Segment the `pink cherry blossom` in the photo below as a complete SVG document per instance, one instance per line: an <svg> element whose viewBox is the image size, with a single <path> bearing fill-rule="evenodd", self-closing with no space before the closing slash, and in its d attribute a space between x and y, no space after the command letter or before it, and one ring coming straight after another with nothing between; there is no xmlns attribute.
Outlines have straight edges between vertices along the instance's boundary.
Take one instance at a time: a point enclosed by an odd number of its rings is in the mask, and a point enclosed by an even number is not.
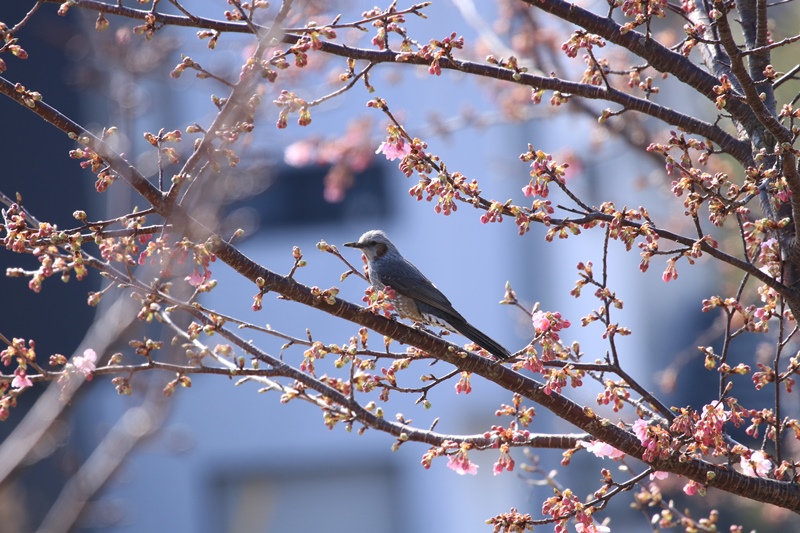
<svg viewBox="0 0 800 533"><path fill-rule="evenodd" d="M669 476L669 472L661 471L655 471L650 474L649 479L652 480L656 479L661 480L667 479Z"/></svg>
<svg viewBox="0 0 800 533"><path fill-rule="evenodd" d="M550 329L551 323L544 312L538 311L532 314L532 322L538 334L539 333L545 332Z"/></svg>
<svg viewBox="0 0 800 533"><path fill-rule="evenodd" d="M762 251L764 251L768 250L774 246L777 242L775 238L769 238L761 243L760 247Z"/></svg>
<svg viewBox="0 0 800 533"><path fill-rule="evenodd" d="M201 274L196 268L191 275L185 277L184 280L188 282L192 286L197 287L206 281L211 278L211 271L207 269Z"/></svg>
<svg viewBox="0 0 800 533"><path fill-rule="evenodd" d="M772 463L767 457L765 453L761 451L757 451L752 453L749 459L748 459L743 456L740 460L740 465L743 474L754 477L759 476L767 476L773 467Z"/></svg>
<svg viewBox="0 0 800 533"><path fill-rule="evenodd" d="M460 452L450 456L447 466L460 475L470 474L471 475L476 475L477 473L478 466L470 462L466 454Z"/></svg>
<svg viewBox="0 0 800 533"><path fill-rule="evenodd" d="M590 452L601 458L608 457L615 459L621 458L625 456L624 452L621 451L608 444L598 440L595 440L590 442L582 441L579 443Z"/></svg>
<svg viewBox="0 0 800 533"><path fill-rule="evenodd" d="M640 441L640 442L644 443L648 438L647 431L648 425L646 421L642 419L638 419L633 425L632 428L634 433Z"/></svg>
<svg viewBox="0 0 800 533"><path fill-rule="evenodd" d="M190 275L185 277L184 280L188 282L191 286L199 286L203 280L203 276L196 270Z"/></svg>
<svg viewBox="0 0 800 533"><path fill-rule="evenodd" d="M13 379L11 384L12 388L20 390L33 386L32 381L27 376L25 370L19 368L14 372L15 376Z"/></svg>
<svg viewBox="0 0 800 533"><path fill-rule="evenodd" d="M395 143L382 142L379 146L375 153L383 153L387 159L391 161L402 158L411 152L411 147L401 139Z"/></svg>
<svg viewBox="0 0 800 533"><path fill-rule="evenodd" d="M78 356L74 357L72 362L75 368L85 376L89 378L96 369L96 365L97 357L96 352L92 349L86 349L82 356Z"/></svg>

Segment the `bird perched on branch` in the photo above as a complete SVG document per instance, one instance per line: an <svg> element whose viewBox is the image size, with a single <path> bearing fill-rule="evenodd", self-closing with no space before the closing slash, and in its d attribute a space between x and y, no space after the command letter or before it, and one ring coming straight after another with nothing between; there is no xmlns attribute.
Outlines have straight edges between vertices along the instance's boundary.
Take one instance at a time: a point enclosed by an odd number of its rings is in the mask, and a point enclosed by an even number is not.
<svg viewBox="0 0 800 533"><path fill-rule="evenodd" d="M391 300L399 316L420 323L441 327L464 336L499 359L511 358L511 354L502 346L467 322L465 318L455 310L450 302L438 288L411 263L403 257L383 232L379 230L372 230L363 234L357 242L344 243L344 246L360 249L367 258L370 284L377 290L382 290L388 286L394 291L394 296Z"/></svg>

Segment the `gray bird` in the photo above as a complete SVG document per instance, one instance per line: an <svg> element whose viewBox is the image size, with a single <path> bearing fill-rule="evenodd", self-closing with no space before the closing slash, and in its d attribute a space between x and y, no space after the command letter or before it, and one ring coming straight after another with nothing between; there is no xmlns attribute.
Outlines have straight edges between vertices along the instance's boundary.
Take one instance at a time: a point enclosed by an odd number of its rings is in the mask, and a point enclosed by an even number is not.
<svg viewBox="0 0 800 533"><path fill-rule="evenodd" d="M375 289L382 290L387 286L394 290L395 296L392 302L399 316L416 322L437 326L462 335L500 359L510 358L511 354L502 346L467 322L465 318L455 310L450 302L438 288L411 263L403 257L383 232L379 230L372 230L363 234L357 242L344 243L344 246L360 249L367 258L370 282Z"/></svg>

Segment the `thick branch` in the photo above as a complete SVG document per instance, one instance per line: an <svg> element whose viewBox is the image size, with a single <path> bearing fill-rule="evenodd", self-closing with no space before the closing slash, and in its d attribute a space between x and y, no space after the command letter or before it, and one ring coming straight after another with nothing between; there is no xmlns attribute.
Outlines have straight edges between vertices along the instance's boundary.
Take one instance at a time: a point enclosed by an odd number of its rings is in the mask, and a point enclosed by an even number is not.
<svg viewBox="0 0 800 533"><path fill-rule="evenodd" d="M774 112L776 104L772 84L763 74L770 61L770 55L768 49L764 48L768 40L767 35L768 29L766 0L738 0L736 4L740 23L745 39L746 46L748 50L759 49L753 53L749 60L749 72L752 79L757 80L758 91L765 94L765 105Z"/></svg>
<svg viewBox="0 0 800 533"><path fill-rule="evenodd" d="M740 83L747 102L751 106L759 121L771 136L775 139L775 143L779 145L782 163L782 172L791 193L792 216L794 225L794 242L790 244L788 259L796 271L800 258L800 244L797 239L800 235L800 175L797 168L797 161L791 146L794 140L792 132L779 123L774 115L761 98L761 94L756 84L747 71L741 53L734 40L727 14L718 19L718 26L722 43L731 60L731 69ZM799 312L800 308L795 305L796 302L790 302L793 312Z"/></svg>
<svg viewBox="0 0 800 533"><path fill-rule="evenodd" d="M782 126L760 98L759 92L753 79L748 72L741 55L740 51L735 43L727 16L724 16L717 20L721 41L731 61L731 70L741 85L748 104L752 109L759 121L779 143L791 143L793 139L790 131ZM729 104L734 99L728 99ZM726 109L730 108L726 104Z"/></svg>
<svg viewBox="0 0 800 533"><path fill-rule="evenodd" d="M599 16L577 5L561 0L522 0L526 3L601 36L605 39L626 49L644 59L657 70L671 74L713 102L717 99L713 87L719 84L719 80L701 69L687 58L666 48L655 40L635 31L622 32L621 27L610 18ZM740 102L733 102L727 109L733 116L735 120L744 124L748 130L757 123L749 107Z"/></svg>

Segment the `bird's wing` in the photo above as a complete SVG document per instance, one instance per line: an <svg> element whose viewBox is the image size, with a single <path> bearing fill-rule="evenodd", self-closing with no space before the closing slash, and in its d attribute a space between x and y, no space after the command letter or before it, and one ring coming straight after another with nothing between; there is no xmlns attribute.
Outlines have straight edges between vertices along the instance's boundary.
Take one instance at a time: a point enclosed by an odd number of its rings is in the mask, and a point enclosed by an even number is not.
<svg viewBox="0 0 800 533"><path fill-rule="evenodd" d="M428 312L424 309L425 305L439 310L450 316L439 316L445 321L447 329L459 333L486 350L499 359L507 359L512 356L504 347L467 322L465 318L456 311L448 299L415 267L409 263L404 266L405 272L401 275L385 275L382 271L381 283L389 286L400 295L412 298L416 301L422 313ZM409 268L414 270L414 275L409 275Z"/></svg>
<svg viewBox="0 0 800 533"><path fill-rule="evenodd" d="M451 303L444 294L440 291L417 269L411 263L406 263L406 268L410 268L414 270L417 275L408 275L408 273L402 273L399 275L387 275L382 272L381 281L384 285L388 285L394 290L401 295L412 298L459 318L464 319L453 307ZM423 281L415 282L414 279Z"/></svg>

